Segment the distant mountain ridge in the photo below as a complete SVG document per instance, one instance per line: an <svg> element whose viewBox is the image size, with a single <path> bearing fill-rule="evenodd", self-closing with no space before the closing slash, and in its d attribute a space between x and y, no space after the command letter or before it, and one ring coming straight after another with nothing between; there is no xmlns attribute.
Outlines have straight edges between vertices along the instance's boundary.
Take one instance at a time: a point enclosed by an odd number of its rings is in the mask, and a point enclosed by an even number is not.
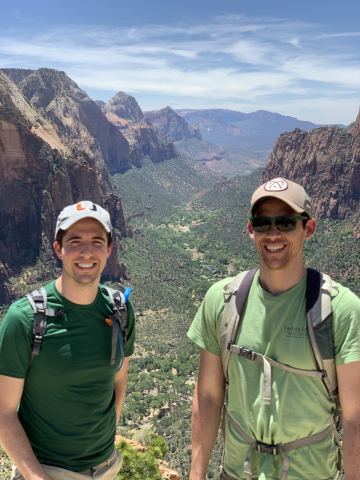
<svg viewBox="0 0 360 480"><path fill-rule="evenodd" d="M321 126L308 121L301 121L296 118L262 110L250 113L246 113L224 109L183 109L174 111L184 117L188 122L195 123L203 122L204 120L215 119L238 126L242 131L252 134L274 137L278 137L282 133L286 131L291 131L295 128L299 128L303 130L308 131Z"/></svg>

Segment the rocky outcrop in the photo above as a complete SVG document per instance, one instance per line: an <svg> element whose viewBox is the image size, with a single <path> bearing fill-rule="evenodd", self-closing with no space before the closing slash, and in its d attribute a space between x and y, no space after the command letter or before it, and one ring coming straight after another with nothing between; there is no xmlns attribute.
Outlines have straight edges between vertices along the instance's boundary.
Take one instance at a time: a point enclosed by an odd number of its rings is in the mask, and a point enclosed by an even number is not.
<svg viewBox="0 0 360 480"><path fill-rule="evenodd" d="M28 76L35 71L30 69L10 68L2 68L4 69L0 69L15 85L17 85Z"/></svg>
<svg viewBox="0 0 360 480"><path fill-rule="evenodd" d="M101 108L105 114L107 119L115 125L123 134L126 138L129 144L129 153L132 164L138 167L142 166L144 157L148 157L155 163L157 163L177 157L178 153L172 141L160 133L156 132L149 120L145 118L135 98L120 91L108 102Z"/></svg>
<svg viewBox="0 0 360 480"><path fill-rule="evenodd" d="M113 113L118 117L122 119L129 120L136 122L142 119L144 115L136 100L133 96L128 95L123 92L118 92L111 100L104 105L104 113Z"/></svg>
<svg viewBox="0 0 360 480"><path fill-rule="evenodd" d="M146 117L151 121L157 131L171 139L173 142L196 138L202 141L202 137L198 125L189 125L183 117L174 112L174 110L169 106L158 111L145 112Z"/></svg>
<svg viewBox="0 0 360 480"><path fill-rule="evenodd" d="M314 216L321 218L330 217L334 219L344 219L352 211L360 211L360 112L353 128L349 131L335 127L323 127L307 132L298 129L282 134L276 141L265 171L261 179L262 183L272 178L280 176L293 180L302 185L312 199L314 207Z"/></svg>
<svg viewBox="0 0 360 480"><path fill-rule="evenodd" d="M78 149L84 150L88 155L95 158L105 181L109 180L104 173L104 161L110 173L123 172L131 167L128 142L118 129L108 121L95 102L82 90L63 72L51 69L41 68L28 75L18 83L18 87L31 104L43 116L55 124L68 145L74 146ZM14 75L11 71L7 73Z"/></svg>
<svg viewBox="0 0 360 480"><path fill-rule="evenodd" d="M23 267L34 265L41 251L48 272L52 272L56 263L51 247L54 240L54 228L58 214L65 206L83 199L88 199L99 204L107 204L109 197L114 207L111 215L120 237L129 235L129 229L122 214L121 199L112 194L108 197L104 197L105 186L99 182L94 158L66 143L49 121L41 117L37 111L32 108L17 88L4 74L0 72L0 199L2 207L0 211L0 261L3 265L0 274L2 283L6 288L7 278L11 269L14 275L18 275ZM117 264L117 243L113 249L114 261L110 263L107 274L110 279L118 278L119 273L124 271L124 267ZM0 295L4 302L9 299L4 290Z"/></svg>

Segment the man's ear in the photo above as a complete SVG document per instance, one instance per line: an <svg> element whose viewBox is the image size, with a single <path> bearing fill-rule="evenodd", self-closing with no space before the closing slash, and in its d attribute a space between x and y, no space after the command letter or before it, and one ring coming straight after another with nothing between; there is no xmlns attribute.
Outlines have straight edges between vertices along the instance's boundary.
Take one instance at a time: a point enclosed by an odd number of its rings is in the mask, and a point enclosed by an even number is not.
<svg viewBox="0 0 360 480"><path fill-rule="evenodd" d="M252 240L254 240L254 233L252 225L250 221L248 221L247 228L248 226L249 236Z"/></svg>
<svg viewBox="0 0 360 480"><path fill-rule="evenodd" d="M108 247L107 259L108 258L109 258L110 255L112 251L113 245L113 243L111 243Z"/></svg>
<svg viewBox="0 0 360 480"><path fill-rule="evenodd" d="M57 257L61 260L62 258L61 251L61 247L58 241L55 241L53 245L54 250Z"/></svg>
<svg viewBox="0 0 360 480"><path fill-rule="evenodd" d="M311 238L314 234L316 230L316 221L313 217L306 222L305 229L305 238L307 239Z"/></svg>

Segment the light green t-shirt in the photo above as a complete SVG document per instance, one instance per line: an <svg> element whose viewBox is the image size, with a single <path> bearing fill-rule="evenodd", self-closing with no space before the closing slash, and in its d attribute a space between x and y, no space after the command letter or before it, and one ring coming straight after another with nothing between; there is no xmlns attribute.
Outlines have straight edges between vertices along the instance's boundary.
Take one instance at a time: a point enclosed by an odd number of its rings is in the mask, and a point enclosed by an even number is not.
<svg viewBox="0 0 360 480"><path fill-rule="evenodd" d="M36 456L41 462L74 471L82 471L98 465L110 457L113 450L116 425L114 379L121 357L119 344L117 348L116 363L110 366L112 345L112 327L105 322L112 312L106 289L100 285L96 299L89 305L80 305L70 302L57 291L55 281L45 286L49 309L64 310L64 319L56 317L49 317L40 353L29 363L31 354L33 319L33 311L28 300L24 297L11 305L0 328L0 374L16 378L25 379L23 395L19 407L18 415ZM127 323L128 329L128 337L124 350L125 356L131 356L134 350L135 318L132 304L128 301Z"/></svg>
<svg viewBox="0 0 360 480"><path fill-rule="evenodd" d="M227 411L250 437L267 444L281 444L321 432L332 422L334 403L329 397L321 380L303 376L272 368L272 396L270 405L263 404L263 364L232 354L229 364L229 384L226 397ZM260 288L257 271L244 310L236 344L267 356L282 363L304 369L316 369L306 327L306 277L292 289L275 297ZM340 289L332 294L333 324L336 364L340 365L360 360L360 299L346 288L333 282ZM337 480L337 448L332 435L316 444L287 452L291 462L288 474L288 480L302 479ZM220 327L224 304L223 287L232 279L224 279L210 288L188 332L188 336L200 347L221 357L220 340ZM228 474L238 479L245 479L244 462L249 445L231 425L226 424L225 469ZM280 479L283 455L274 456L252 451L252 471L254 479Z"/></svg>

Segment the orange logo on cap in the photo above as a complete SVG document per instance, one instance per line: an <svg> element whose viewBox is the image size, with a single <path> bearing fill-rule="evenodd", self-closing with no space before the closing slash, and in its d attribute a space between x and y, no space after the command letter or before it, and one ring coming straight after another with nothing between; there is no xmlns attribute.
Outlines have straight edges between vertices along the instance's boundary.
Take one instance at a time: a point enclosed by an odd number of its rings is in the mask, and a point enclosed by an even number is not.
<svg viewBox="0 0 360 480"><path fill-rule="evenodd" d="M82 207L82 206L81 202L80 204L77 204L77 210L84 210L87 208Z"/></svg>

